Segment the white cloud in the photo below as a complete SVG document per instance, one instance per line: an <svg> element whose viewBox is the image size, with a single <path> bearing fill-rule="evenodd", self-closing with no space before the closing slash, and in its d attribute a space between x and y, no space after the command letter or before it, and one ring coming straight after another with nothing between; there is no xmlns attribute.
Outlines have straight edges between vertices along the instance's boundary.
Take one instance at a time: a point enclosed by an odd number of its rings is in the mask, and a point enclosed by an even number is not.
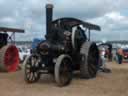
<svg viewBox="0 0 128 96"><path fill-rule="evenodd" d="M10 17L5 17L1 19L0 18L0 22L13 23L15 23L15 19L14 19Z"/></svg>
<svg viewBox="0 0 128 96"><path fill-rule="evenodd" d="M107 17L111 19L116 21L119 20L119 21L125 18L125 16L120 16L122 15L118 12L112 12L108 14L106 14Z"/></svg>
<svg viewBox="0 0 128 96"><path fill-rule="evenodd" d="M102 30L101 31L100 33L95 33L94 37L92 34L92 38L95 40L101 40L105 38L105 39L110 40L128 40L127 36L128 34L128 26L127 28L128 24L128 17L123 15L121 15L121 13L116 11L114 12L115 11L108 13L103 16L93 19L87 21L94 22L100 25ZM98 38L95 38L96 35Z"/></svg>
<svg viewBox="0 0 128 96"><path fill-rule="evenodd" d="M54 5L54 19L60 17L65 17L63 16L70 17L74 17L79 18L83 20L86 20L92 23L97 24L101 26L102 30L100 33L92 33L95 35L91 37L94 39L110 38L110 40L114 39L118 39L119 35L120 34L121 34L120 38L122 39L127 39L125 34L124 38L123 37L123 33L127 34L128 36L128 27L127 29L128 23L128 17L123 14L122 15L122 10L126 14L128 15L128 13L126 13L128 7L128 5L127 0L90 0L92 1L84 0L75 0L77 1L71 0L19 0L0 0L0 7L1 5L0 12L1 12L0 17L0 26L9 26L14 27L23 28L26 30L25 34L22 34L23 39L21 37L20 40L32 40L33 37L34 39L34 36L39 37L43 37L45 34L45 4L48 2L52 2ZM18 34L17 37L20 37Z"/></svg>

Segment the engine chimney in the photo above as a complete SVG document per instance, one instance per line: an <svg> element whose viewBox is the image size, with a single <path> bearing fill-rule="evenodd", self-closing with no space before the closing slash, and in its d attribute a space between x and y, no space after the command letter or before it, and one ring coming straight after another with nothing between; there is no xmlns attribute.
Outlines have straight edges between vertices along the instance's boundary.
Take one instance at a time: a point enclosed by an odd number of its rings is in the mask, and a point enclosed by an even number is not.
<svg viewBox="0 0 128 96"><path fill-rule="evenodd" d="M51 26L53 13L53 5L51 4L46 4L46 39L48 37L51 31Z"/></svg>

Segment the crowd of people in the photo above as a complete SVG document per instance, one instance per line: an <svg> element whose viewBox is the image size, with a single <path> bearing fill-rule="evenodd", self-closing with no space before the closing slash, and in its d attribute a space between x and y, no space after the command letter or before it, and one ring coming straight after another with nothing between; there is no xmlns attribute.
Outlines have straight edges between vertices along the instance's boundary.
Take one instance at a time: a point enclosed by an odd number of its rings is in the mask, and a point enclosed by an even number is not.
<svg viewBox="0 0 128 96"><path fill-rule="evenodd" d="M124 51L124 48L120 47L116 49L115 53L111 52L113 51L109 49L111 48L107 47L105 46L107 45L103 46L100 48L100 70L105 71L106 71L106 68L108 72L107 63L107 61L111 61L114 60L118 63L116 64L122 64L122 63L126 56L126 59L128 59L128 48L127 50L125 49L127 51ZM116 59L113 59L114 58Z"/></svg>

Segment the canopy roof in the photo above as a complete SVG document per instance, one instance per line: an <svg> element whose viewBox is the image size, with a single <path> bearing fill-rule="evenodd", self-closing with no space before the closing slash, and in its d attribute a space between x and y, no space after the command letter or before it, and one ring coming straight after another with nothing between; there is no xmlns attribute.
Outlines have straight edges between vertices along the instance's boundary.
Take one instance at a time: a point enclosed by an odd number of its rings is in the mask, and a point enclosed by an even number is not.
<svg viewBox="0 0 128 96"><path fill-rule="evenodd" d="M13 32L20 33L24 33L24 30L22 29L12 28L4 27L0 27L0 32Z"/></svg>
<svg viewBox="0 0 128 96"><path fill-rule="evenodd" d="M101 30L100 26L96 25L86 22L83 21L75 18L70 18L66 17L68 18L60 18L53 21L52 22L53 26L55 24L61 24L66 25L72 27L80 25L82 25L90 30L95 30L100 31Z"/></svg>

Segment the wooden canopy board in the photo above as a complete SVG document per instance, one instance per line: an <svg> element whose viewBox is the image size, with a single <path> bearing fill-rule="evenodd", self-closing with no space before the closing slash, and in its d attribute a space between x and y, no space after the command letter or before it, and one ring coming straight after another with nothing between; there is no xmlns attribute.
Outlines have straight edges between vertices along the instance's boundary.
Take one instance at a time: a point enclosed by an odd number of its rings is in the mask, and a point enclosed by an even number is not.
<svg viewBox="0 0 128 96"><path fill-rule="evenodd" d="M12 28L4 27L0 27L0 32L9 32L20 33L24 33L24 30L22 29Z"/></svg>

